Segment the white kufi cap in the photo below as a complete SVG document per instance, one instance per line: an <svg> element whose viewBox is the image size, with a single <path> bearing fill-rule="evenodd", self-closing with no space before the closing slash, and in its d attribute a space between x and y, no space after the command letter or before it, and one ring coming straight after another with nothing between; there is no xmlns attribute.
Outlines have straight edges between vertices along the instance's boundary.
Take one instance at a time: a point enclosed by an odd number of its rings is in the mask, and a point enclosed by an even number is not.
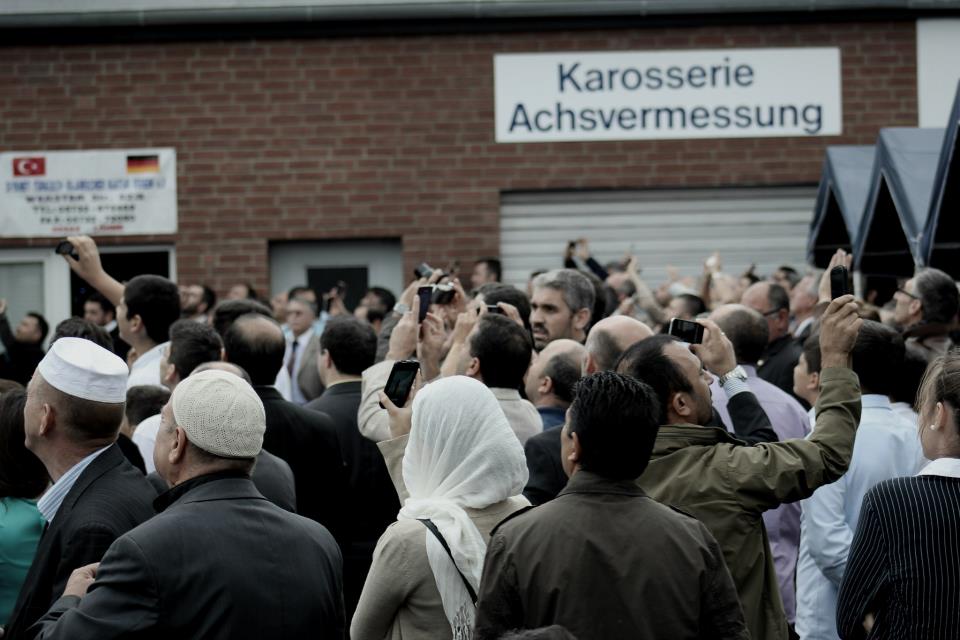
<svg viewBox="0 0 960 640"><path fill-rule="evenodd" d="M123 360L113 353L89 340L72 337L65 337L56 340L38 365L38 371L47 384L68 395L88 400L106 403L124 403L126 399L126 386L129 373L128 368Z"/></svg>
<svg viewBox="0 0 960 640"><path fill-rule="evenodd" d="M262 402L249 384L237 375L221 370L207 370L187 377L175 387L171 400L175 424L185 430L190 442L199 448L213 455L229 458L252 458L260 454L265 430L265 412Z"/></svg>

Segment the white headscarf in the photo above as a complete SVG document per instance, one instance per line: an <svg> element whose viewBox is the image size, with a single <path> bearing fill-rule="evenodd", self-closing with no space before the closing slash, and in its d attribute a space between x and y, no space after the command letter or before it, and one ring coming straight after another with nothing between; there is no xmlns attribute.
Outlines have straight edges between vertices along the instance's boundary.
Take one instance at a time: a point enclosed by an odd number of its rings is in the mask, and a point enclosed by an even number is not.
<svg viewBox="0 0 960 640"><path fill-rule="evenodd" d="M486 549L486 541L463 509L470 508L481 509L521 493L529 478L523 449L492 392L481 382L462 376L439 379L428 385L416 395L412 410L412 424L402 466L402 475L409 494L399 514L400 519L431 519L446 540L456 564L455 568L435 536L424 528L428 557L441 597L446 615L457 639L459 630L466 629L467 638L473 622L474 607L456 569L478 590Z"/></svg>

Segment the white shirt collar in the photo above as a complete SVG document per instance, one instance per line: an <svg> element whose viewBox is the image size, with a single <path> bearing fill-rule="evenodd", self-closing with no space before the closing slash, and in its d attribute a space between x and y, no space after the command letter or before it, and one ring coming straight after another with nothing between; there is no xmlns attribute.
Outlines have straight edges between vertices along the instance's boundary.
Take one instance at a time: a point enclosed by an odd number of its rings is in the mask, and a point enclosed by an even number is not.
<svg viewBox="0 0 960 640"><path fill-rule="evenodd" d="M931 475L955 478L960 478L960 459L947 457L935 459L928 464L916 475L920 476Z"/></svg>
<svg viewBox="0 0 960 640"><path fill-rule="evenodd" d="M117 320L113 320L108 323L102 327L107 333L109 333L113 331L117 326Z"/></svg>

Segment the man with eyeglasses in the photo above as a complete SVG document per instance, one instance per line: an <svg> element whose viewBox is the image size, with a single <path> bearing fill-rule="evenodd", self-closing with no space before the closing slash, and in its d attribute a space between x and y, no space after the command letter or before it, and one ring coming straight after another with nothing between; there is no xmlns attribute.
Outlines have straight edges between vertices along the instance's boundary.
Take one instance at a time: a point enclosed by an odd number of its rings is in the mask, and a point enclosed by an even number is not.
<svg viewBox="0 0 960 640"><path fill-rule="evenodd" d="M895 304L894 320L904 331L907 348L923 355L928 361L945 354L954 345L948 334L955 322L960 302L956 283L949 275L937 269L927 268L921 270L904 284L894 295Z"/></svg>
<svg viewBox="0 0 960 640"><path fill-rule="evenodd" d="M793 396L793 370L799 360L802 350L800 343L795 340L790 331L790 296L782 286L769 282L757 282L746 290L741 299L742 304L762 314L766 319L769 333L767 346L757 365L757 375Z"/></svg>

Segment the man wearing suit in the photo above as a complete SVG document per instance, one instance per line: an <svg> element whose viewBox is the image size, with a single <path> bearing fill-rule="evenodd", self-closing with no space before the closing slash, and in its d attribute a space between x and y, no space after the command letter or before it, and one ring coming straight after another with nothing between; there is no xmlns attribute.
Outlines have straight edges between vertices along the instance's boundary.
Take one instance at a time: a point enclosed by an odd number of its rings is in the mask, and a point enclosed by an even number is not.
<svg viewBox="0 0 960 640"><path fill-rule="evenodd" d="M285 400L272 384L283 364L285 342L280 326L272 319L256 313L240 317L225 329L223 340L226 360L241 367L249 373L255 391L262 401L266 412L266 430L263 447L289 464L295 479L298 512L326 526L337 539L341 538L345 523L346 474L335 427L329 415L301 407Z"/></svg>
<svg viewBox="0 0 960 640"><path fill-rule="evenodd" d="M287 304L286 315L288 331L282 369L278 373L277 384L282 390L284 398L297 404L302 405L320 395L324 389L316 366L319 349L319 335L316 331L315 326L317 315L316 304L305 297L291 297Z"/></svg>
<svg viewBox="0 0 960 640"><path fill-rule="evenodd" d="M28 387L24 415L27 447L42 461L54 483L37 504L47 526L5 632L6 640L34 637L31 627L61 594L72 570L100 559L115 539L152 516L151 502L155 494L141 473L128 463L115 442L123 416L128 368L118 356L88 340L66 336L55 342L39 365Z"/></svg>
<svg viewBox="0 0 960 640"><path fill-rule="evenodd" d="M307 404L307 408L325 413L331 417L345 462L348 486L347 501L364 507L354 511L346 522L347 528L338 540L344 553L344 594L348 623L356 606L370 567L376 543L387 527L395 521L400 505L384 461L375 444L360 434L357 419L361 396L361 373L374 364L377 338L371 326L351 316L332 318L327 324L320 340L321 351L317 363L320 376L326 389L320 397Z"/></svg>
<svg viewBox="0 0 960 640"><path fill-rule="evenodd" d="M155 500L160 515L116 540L99 563L75 570L64 593L39 623L40 637L76 640L104 640L133 637L232 639L343 637L344 621L341 591L341 557L335 541L321 525L276 507L259 494L249 476L265 432L265 409L253 389L238 376L222 371L203 371L178 384L164 410L155 455L159 472L173 488Z"/></svg>
<svg viewBox="0 0 960 640"><path fill-rule="evenodd" d="M112 350L121 358L125 360L130 347L119 335L119 328L116 318L116 310L114 305L104 296L98 292L94 292L84 303L84 319L104 329L111 338L113 345Z"/></svg>

